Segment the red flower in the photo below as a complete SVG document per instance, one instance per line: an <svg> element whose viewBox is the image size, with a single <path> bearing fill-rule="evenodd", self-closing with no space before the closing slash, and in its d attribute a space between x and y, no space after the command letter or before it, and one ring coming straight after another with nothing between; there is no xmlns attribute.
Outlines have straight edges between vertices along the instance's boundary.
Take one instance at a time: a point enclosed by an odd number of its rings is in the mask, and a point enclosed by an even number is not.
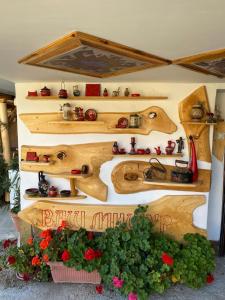
<svg viewBox="0 0 225 300"><path fill-rule="evenodd" d="M8 239L3 242L3 247L4 249L8 248L11 244L11 241Z"/></svg>
<svg viewBox="0 0 225 300"><path fill-rule="evenodd" d="M96 250L95 253L95 258L100 258L102 256L102 252L100 250Z"/></svg>
<svg viewBox="0 0 225 300"><path fill-rule="evenodd" d="M88 230L87 235L88 240L93 240L94 236L94 232L90 231L89 232Z"/></svg>
<svg viewBox="0 0 225 300"><path fill-rule="evenodd" d="M45 239L43 239L40 243L39 245L42 250L45 250L49 245L49 241Z"/></svg>
<svg viewBox="0 0 225 300"><path fill-rule="evenodd" d="M70 259L70 255L69 251L65 250L64 250L61 256L61 259L64 261L68 261Z"/></svg>
<svg viewBox="0 0 225 300"><path fill-rule="evenodd" d="M97 285L96 287L96 291L98 294L102 294L103 292L103 286L101 285Z"/></svg>
<svg viewBox="0 0 225 300"><path fill-rule="evenodd" d="M51 230L49 229L42 231L39 236L42 238L47 238L45 237L51 236Z"/></svg>
<svg viewBox="0 0 225 300"><path fill-rule="evenodd" d="M25 273L22 275L23 280L26 282L30 280L30 278L29 274Z"/></svg>
<svg viewBox="0 0 225 300"><path fill-rule="evenodd" d="M96 255L96 253L94 249L90 248L89 248L85 251L84 256L84 258L87 260L91 260L95 259Z"/></svg>
<svg viewBox="0 0 225 300"><path fill-rule="evenodd" d="M50 242L52 239L52 237L50 236L48 236L44 239L48 242Z"/></svg>
<svg viewBox="0 0 225 300"><path fill-rule="evenodd" d="M33 246L33 238L31 236L29 239L28 237L27 244L31 246L32 244Z"/></svg>
<svg viewBox="0 0 225 300"><path fill-rule="evenodd" d="M32 262L31 262L33 266L37 266L38 264L38 267L41 263L41 262L38 256L34 256L32 259Z"/></svg>
<svg viewBox="0 0 225 300"><path fill-rule="evenodd" d="M44 262L48 262L49 260L49 258L47 254L44 254L42 258Z"/></svg>
<svg viewBox="0 0 225 300"><path fill-rule="evenodd" d="M7 260L9 264L10 265L11 265L15 264L16 260L16 258L15 257L11 255L12 256L9 256Z"/></svg>
<svg viewBox="0 0 225 300"><path fill-rule="evenodd" d="M164 264L166 264L170 266L173 266L174 262L174 260L171 256L164 252L163 251L161 258Z"/></svg>
<svg viewBox="0 0 225 300"><path fill-rule="evenodd" d="M63 230L62 226L59 226L57 229L57 231L58 233L62 231Z"/></svg>
<svg viewBox="0 0 225 300"><path fill-rule="evenodd" d="M61 227L64 228L68 227L68 225L67 221L63 220L61 223Z"/></svg>
<svg viewBox="0 0 225 300"><path fill-rule="evenodd" d="M212 274L208 274L206 280L208 284L211 284L214 280L214 276Z"/></svg>

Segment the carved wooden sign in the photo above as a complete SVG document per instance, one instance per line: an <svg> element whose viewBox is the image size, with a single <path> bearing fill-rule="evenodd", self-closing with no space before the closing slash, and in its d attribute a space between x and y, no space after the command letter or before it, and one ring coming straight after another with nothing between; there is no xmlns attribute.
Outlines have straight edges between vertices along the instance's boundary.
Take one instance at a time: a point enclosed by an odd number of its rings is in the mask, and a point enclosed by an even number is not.
<svg viewBox="0 0 225 300"><path fill-rule="evenodd" d="M48 201L40 201L26 208L19 213L19 217L25 221L41 229L53 228L55 229L60 225L62 220L66 220L71 228L75 230L82 227L92 231L102 232L109 227L114 227L118 221L124 221L129 222L137 206L138 205L100 205L70 204L56 203ZM193 213L194 209L206 203L204 195L191 195L185 196L181 195L177 196L171 195L173 196L165 196L156 201L147 204L148 206L148 215L149 217L155 225L156 230L169 234L178 240L182 240L184 233L198 233L206 236L206 231L193 225Z"/></svg>

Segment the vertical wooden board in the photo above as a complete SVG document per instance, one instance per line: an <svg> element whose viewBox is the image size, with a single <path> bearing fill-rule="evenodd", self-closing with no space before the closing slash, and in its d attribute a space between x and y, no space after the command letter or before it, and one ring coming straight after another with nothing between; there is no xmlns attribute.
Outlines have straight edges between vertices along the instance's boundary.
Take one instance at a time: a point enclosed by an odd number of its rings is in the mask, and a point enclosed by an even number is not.
<svg viewBox="0 0 225 300"><path fill-rule="evenodd" d="M205 86L201 86L179 103L179 114L181 122L182 123L188 140L190 135L195 136L200 136L194 140L197 151L197 156L198 160L206 161L207 162L211 162L211 154L209 140L209 127L204 124L202 129L202 124L185 124L185 122L191 121L191 112L192 106L198 102L202 102L206 111L207 112L211 111L210 110L208 98L207 91Z"/></svg>
<svg viewBox="0 0 225 300"><path fill-rule="evenodd" d="M41 229L53 228L55 229L60 225L62 220L66 220L69 224L70 228L76 230L82 227L92 231L101 232L110 227L115 227L118 221L129 222L137 206L138 205L100 205L67 204L48 202L50 201L40 201L42 202L37 202L20 212L19 217L25 221ZM182 240L184 234L189 233L198 233L206 236L206 230L198 228L193 224L193 211L198 207L205 204L205 197L202 195L172 195L170 196L165 196L153 202L147 204L148 208L147 214L155 225L155 230L171 235L178 240Z"/></svg>

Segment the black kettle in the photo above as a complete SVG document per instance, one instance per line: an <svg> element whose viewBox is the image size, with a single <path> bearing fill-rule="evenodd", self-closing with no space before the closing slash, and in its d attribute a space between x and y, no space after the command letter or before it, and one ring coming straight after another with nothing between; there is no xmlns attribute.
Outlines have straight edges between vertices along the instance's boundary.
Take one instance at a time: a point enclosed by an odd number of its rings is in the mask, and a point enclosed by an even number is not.
<svg viewBox="0 0 225 300"><path fill-rule="evenodd" d="M45 197L49 196L48 195L48 192L49 184L47 180L45 178L45 174L44 176L42 171L41 170L38 174L39 181L38 184L38 188L40 196Z"/></svg>

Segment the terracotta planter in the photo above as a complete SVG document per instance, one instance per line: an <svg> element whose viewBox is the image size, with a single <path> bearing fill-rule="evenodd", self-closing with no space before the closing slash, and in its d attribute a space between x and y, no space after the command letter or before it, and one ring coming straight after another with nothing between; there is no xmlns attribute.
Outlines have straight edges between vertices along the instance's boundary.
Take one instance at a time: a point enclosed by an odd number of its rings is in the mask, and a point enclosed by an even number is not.
<svg viewBox="0 0 225 300"><path fill-rule="evenodd" d="M17 214L10 212L10 215L15 227L17 232L20 232L21 230L21 220L18 216Z"/></svg>
<svg viewBox="0 0 225 300"><path fill-rule="evenodd" d="M62 262L47 262L50 267L53 280L56 283L83 283L100 284L101 280L101 278L98 272L96 271L90 272L90 273L83 270L79 271L73 268L66 267Z"/></svg>

